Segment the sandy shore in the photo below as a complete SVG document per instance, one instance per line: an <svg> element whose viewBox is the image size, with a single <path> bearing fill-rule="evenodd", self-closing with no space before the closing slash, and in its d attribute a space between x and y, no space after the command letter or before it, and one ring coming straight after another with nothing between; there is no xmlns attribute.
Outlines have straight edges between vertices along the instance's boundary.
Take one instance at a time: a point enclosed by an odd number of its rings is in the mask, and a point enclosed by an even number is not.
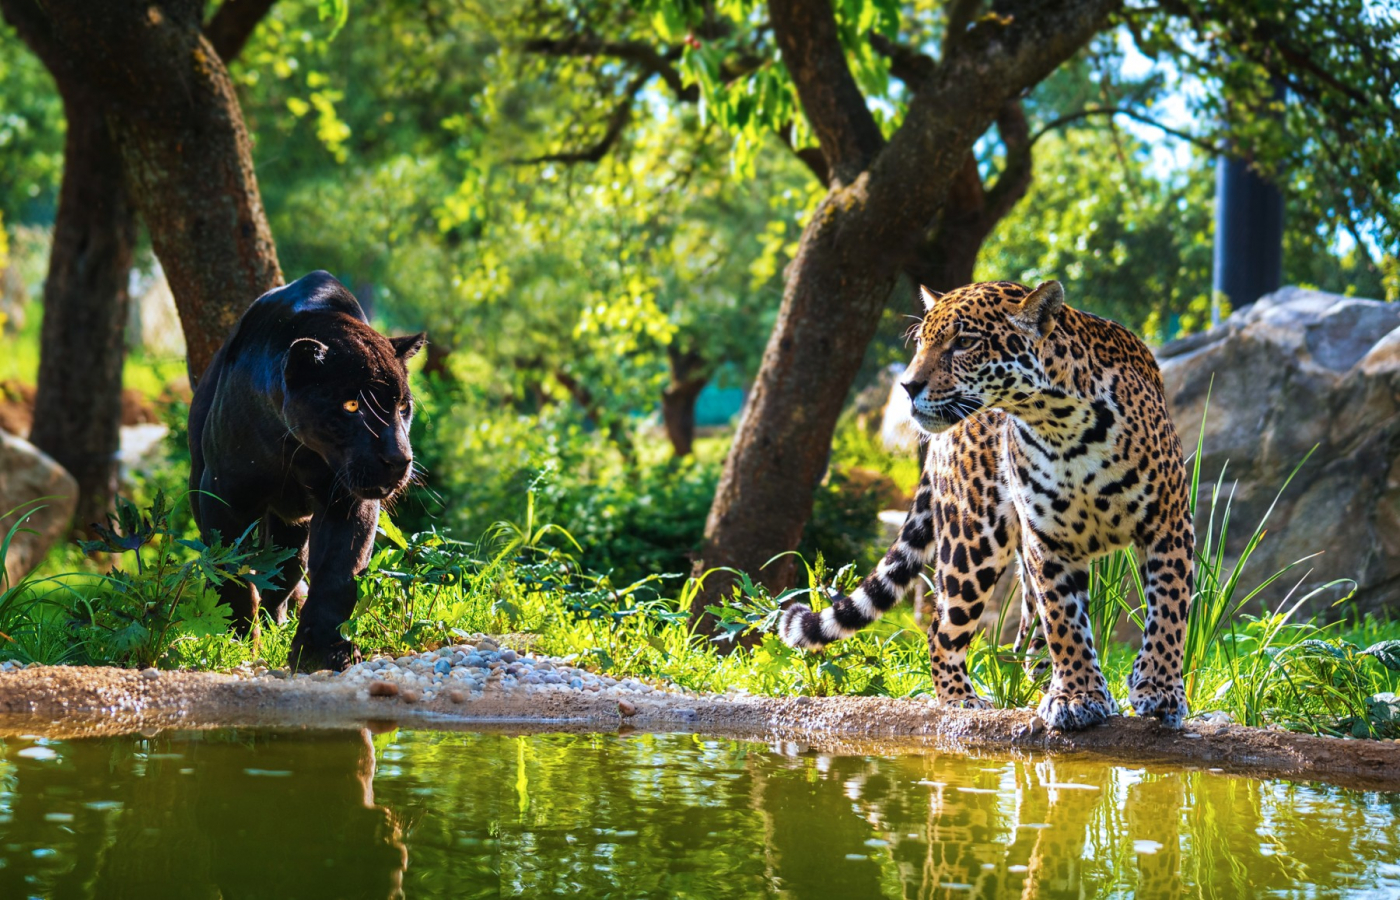
<svg viewBox="0 0 1400 900"><path fill-rule="evenodd" d="M1029 710L968 711L942 708L928 701L857 697L811 698L709 697L647 689L647 693L579 690L567 684L534 685L529 691L485 684L478 690L441 689L428 692L370 687L393 680L379 677L314 679L184 672L161 672L79 667L33 667L0 673L0 735L37 734L60 738L234 726L292 728L384 726L462 730L508 728L515 731L674 731L697 732L776 743L784 740L831 752L888 753L924 750L1077 753L1110 757L1119 761L1219 768L1243 774L1332 783L1371 789L1400 790L1400 743L1327 738L1191 721L1181 733L1160 728L1156 722L1126 717L1080 733L1026 732L1034 717Z"/></svg>

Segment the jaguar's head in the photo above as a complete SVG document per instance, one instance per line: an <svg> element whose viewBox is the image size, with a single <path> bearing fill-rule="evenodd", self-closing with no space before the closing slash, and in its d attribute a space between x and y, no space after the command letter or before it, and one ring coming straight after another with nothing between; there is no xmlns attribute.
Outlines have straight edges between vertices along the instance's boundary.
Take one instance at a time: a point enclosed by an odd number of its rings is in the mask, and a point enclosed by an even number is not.
<svg viewBox="0 0 1400 900"><path fill-rule="evenodd" d="M1015 407L1051 385L1040 356L1046 338L1054 330L1063 308L1064 292L1059 281L1049 281L1032 290L1019 284L1000 282L972 284L941 295L921 288L927 314L918 329L918 347L900 382L911 399L913 420L925 431L936 434L985 409Z"/></svg>
<svg viewBox="0 0 1400 900"><path fill-rule="evenodd" d="M283 366L284 385L283 416L292 437L324 459L335 475L336 486L364 500L387 500L405 487L410 481L413 457L408 434L414 405L405 363L427 343L424 333L390 339L349 315L333 314L314 330L315 337L303 337L290 344Z"/></svg>

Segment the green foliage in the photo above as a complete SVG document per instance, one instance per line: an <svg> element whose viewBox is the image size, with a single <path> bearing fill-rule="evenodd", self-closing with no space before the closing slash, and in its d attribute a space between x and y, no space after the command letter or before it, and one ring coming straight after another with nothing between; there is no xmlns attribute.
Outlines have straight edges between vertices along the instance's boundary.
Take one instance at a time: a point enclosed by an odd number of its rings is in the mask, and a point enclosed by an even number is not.
<svg viewBox="0 0 1400 900"><path fill-rule="evenodd" d="M0 656L25 662L56 663L69 661L76 653L59 607L45 596L49 581L32 572L12 585L9 581L8 572L4 565L13 542L22 534L35 535L35 530L25 527L25 522L45 508L44 497L11 510L0 516L0 523L13 517L0 542L0 641Z"/></svg>
<svg viewBox="0 0 1400 900"><path fill-rule="evenodd" d="M435 532L405 535L382 513L379 530L383 545L377 550L357 584L358 601L354 613L342 632L365 647L401 651L449 641L454 631L503 631L523 611L507 588L516 582L506 553L484 560L478 556L479 548L442 537Z"/></svg>
<svg viewBox="0 0 1400 900"><path fill-rule="evenodd" d="M227 631L230 611L218 601L217 588L230 580L270 592L276 585L280 567L296 550L258 546L252 527L226 545L216 531L213 544L182 536L171 527L171 510L163 493L159 493L144 512L122 497L116 501L116 516L105 525L94 527L98 540L80 542L84 552L129 556L134 572L114 567L99 583L96 593L73 603L75 632L96 657L142 668L160 663L176 640L210 637Z"/></svg>
<svg viewBox="0 0 1400 900"><path fill-rule="evenodd" d="M1214 203L1212 170L1204 163L1163 179L1149 174L1148 145L1127 135L1116 133L1112 141L1093 131L1072 131L1064 135L1047 135L1039 144L1037 175L1029 193L992 237L979 260L978 278L1010 278L1033 284L1054 277L1064 281L1072 304L1122 322L1160 341L1209 325Z"/></svg>
<svg viewBox="0 0 1400 900"><path fill-rule="evenodd" d="M62 168L65 125L61 100L48 73L13 30L0 20L0 170L6 174L0 181L0 220L12 224L50 222L55 211Z"/></svg>
<svg viewBox="0 0 1400 900"><path fill-rule="evenodd" d="M415 455L427 471L428 491L413 494L395 514L406 530L481 535L498 522L515 520L521 509L533 504L533 522L551 522L563 529L578 548L578 563L588 571L608 574L616 583L629 584L653 575L686 575L692 568L720 474L722 446L702 442L694 456L675 461L653 444L639 443L640 451L632 462L575 407L547 406L533 416L495 407L484 391L433 384L422 392L413 437ZM853 452L833 455L833 474L816 492L813 515L803 538L802 552L809 556L822 549L833 560L873 562L879 498L852 485L842 469L869 458Z"/></svg>
<svg viewBox="0 0 1400 900"><path fill-rule="evenodd" d="M39 577L33 574L0 592L0 631L4 636L0 657L50 664L80 662L142 667L196 662L208 665L243 655L218 646L225 641L230 612L218 602L217 587L231 580L268 590L275 584L280 566L294 551L258 546L251 530L228 543L217 537L212 546L185 536L172 523L173 510L161 491L144 510L119 497L115 517L95 529L99 539L82 542L82 550L130 560L128 570L115 566L105 575L73 573ZM16 520L0 547L1 559L26 518L38 510L30 508Z"/></svg>

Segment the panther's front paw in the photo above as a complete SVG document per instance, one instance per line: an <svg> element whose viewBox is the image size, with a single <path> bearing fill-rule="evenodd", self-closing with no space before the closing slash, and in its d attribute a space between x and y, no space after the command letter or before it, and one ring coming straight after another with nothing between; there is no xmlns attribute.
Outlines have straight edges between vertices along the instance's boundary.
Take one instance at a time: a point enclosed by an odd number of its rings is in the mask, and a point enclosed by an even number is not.
<svg viewBox="0 0 1400 900"><path fill-rule="evenodd" d="M343 671L360 662L362 658L357 648L349 641L339 639L318 647L311 641L302 641L299 634L293 641L288 654L289 665L294 672L308 673L327 669L337 672Z"/></svg>
<svg viewBox="0 0 1400 900"><path fill-rule="evenodd" d="M1052 687L1047 690L1038 707L1038 714L1048 729L1064 731L1080 730L1103 722L1110 716L1118 714L1117 707L1111 696L1103 691L1071 691Z"/></svg>
<svg viewBox="0 0 1400 900"><path fill-rule="evenodd" d="M1154 717L1159 719L1164 727L1180 730L1187 715L1187 704L1182 685L1178 683L1173 687L1163 687L1151 679L1144 679L1131 686L1129 692L1129 702L1138 717Z"/></svg>

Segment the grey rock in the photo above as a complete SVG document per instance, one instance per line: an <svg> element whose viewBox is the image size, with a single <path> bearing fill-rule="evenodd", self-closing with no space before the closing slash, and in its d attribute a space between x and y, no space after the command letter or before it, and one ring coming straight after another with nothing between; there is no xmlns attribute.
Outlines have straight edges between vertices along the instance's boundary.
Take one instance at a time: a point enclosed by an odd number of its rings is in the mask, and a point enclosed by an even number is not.
<svg viewBox="0 0 1400 900"><path fill-rule="evenodd" d="M1158 353L1170 411L1188 451L1194 448L1209 397L1209 415L1205 424L1197 524L1198 550L1205 536L1213 482L1224 469L1226 495L1233 489L1227 556L1232 563L1277 496L1265 539L1249 563L1241 588L1246 592L1283 567L1321 551L1265 592L1263 599L1272 609L1301 577L1304 581L1293 595L1297 599L1338 579L1355 579L1359 608L1368 612L1400 605L1400 305L1288 287L1239 310L1214 330L1163 346ZM1304 608L1304 612L1325 613L1350 585L1324 588ZM1279 489L1316 444L1317 449L1280 496Z"/></svg>
<svg viewBox="0 0 1400 900"><path fill-rule="evenodd" d="M19 519L11 512L36 510L25 519L22 528L32 530L35 534L17 533L3 562L10 584L15 584L38 565L48 551L67 532L76 504L78 488L74 478L57 463L27 441L0 430L0 518L0 540Z"/></svg>
<svg viewBox="0 0 1400 900"><path fill-rule="evenodd" d="M508 649L501 651L500 658L507 663L512 663L516 661L518 657L514 650Z"/></svg>

